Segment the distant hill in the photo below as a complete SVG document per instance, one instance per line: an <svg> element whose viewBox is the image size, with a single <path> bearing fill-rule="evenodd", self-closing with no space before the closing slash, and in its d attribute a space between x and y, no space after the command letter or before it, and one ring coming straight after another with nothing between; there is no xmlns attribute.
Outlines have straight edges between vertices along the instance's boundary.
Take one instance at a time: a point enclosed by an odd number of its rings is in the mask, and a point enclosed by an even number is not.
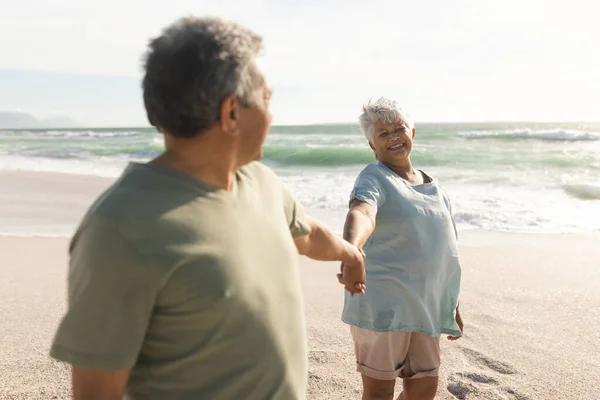
<svg viewBox="0 0 600 400"><path fill-rule="evenodd" d="M73 128L80 127L80 124L68 117L61 116L49 118L41 119L27 113L19 112L14 112L0 111L0 129L16 129L49 128Z"/></svg>

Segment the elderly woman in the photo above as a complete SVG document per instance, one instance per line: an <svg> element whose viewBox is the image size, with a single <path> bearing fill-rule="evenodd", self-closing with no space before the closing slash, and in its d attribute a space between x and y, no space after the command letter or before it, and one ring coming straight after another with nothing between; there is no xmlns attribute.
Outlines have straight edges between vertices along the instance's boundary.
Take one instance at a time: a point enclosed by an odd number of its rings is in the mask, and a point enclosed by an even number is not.
<svg viewBox="0 0 600 400"><path fill-rule="evenodd" d="M440 334L447 334L449 340L457 340L462 334L463 325L458 308L461 274L455 224L452 217L449 198L436 179L422 171L414 168L410 156L415 140L415 129L406 114L392 100L380 99L365 105L359 123L378 161L366 166L358 176L350 197L350 206L344 229L344 239L364 250L366 270L366 292L364 296L356 296L346 293L342 319L351 326L358 371L362 374L363 388L363 399L393 399L396 378L403 378L403 391L398 400L433 400L437 391L440 360Z"/></svg>

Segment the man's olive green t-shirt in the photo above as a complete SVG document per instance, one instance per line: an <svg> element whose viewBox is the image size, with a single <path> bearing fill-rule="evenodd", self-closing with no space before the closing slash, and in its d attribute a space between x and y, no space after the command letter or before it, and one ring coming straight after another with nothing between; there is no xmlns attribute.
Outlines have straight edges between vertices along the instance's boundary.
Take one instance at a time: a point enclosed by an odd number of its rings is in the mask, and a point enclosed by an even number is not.
<svg viewBox="0 0 600 400"><path fill-rule="evenodd" d="M84 368L113 370L132 369L125 398L150 400L157 399L304 399L307 379L307 351L303 304L300 286L297 251L292 238L310 233L302 207L287 191L273 172L261 163L256 162L239 169L231 192L216 188L184 174L153 164L131 163L117 182L102 195L88 211L71 242L68 284L68 309L57 331L50 353L53 358Z"/></svg>

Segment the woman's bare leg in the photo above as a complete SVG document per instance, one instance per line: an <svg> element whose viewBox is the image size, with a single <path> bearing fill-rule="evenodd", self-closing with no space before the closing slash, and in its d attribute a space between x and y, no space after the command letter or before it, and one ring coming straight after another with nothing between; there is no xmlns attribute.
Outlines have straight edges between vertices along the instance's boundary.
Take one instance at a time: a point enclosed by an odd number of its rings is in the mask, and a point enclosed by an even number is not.
<svg viewBox="0 0 600 400"><path fill-rule="evenodd" d="M363 391L362 400L393 400L394 394L395 380L380 380L369 377L362 373Z"/></svg>
<svg viewBox="0 0 600 400"><path fill-rule="evenodd" d="M423 377L425 378L413 379L403 379L403 392L399 396L397 400L434 400L437 392L439 377Z"/></svg>

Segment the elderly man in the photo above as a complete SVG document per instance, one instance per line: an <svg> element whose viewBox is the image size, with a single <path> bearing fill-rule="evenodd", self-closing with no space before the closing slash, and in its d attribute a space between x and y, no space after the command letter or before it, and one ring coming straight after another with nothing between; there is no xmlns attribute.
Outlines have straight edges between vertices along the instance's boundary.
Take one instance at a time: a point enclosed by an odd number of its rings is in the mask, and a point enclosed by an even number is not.
<svg viewBox="0 0 600 400"><path fill-rule="evenodd" d="M353 294L364 292L363 255L356 247L336 237L324 225L306 216L301 205L291 196L272 171L258 162L271 120L269 105L271 90L255 62L263 39L242 26L215 18L188 18L179 20L151 42L145 63L143 94L149 122L164 134L165 152L149 163L131 163L114 185L93 204L72 239L70 253L68 308L52 344L51 356L71 364L74 399L205 399L304 399L307 379L307 347L298 269L298 253L320 260L342 261L346 267L339 281Z"/></svg>

